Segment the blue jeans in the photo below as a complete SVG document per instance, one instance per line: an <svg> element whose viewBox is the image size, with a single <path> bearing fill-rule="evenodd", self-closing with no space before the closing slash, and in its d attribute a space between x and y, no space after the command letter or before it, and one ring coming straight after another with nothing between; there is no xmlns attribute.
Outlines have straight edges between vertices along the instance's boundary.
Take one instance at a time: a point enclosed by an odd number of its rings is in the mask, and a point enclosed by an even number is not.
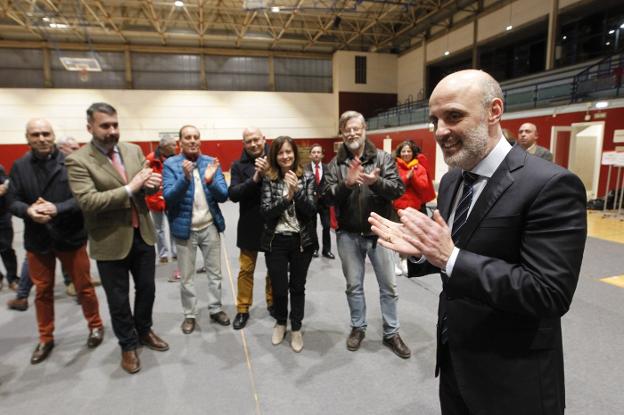
<svg viewBox="0 0 624 415"><path fill-rule="evenodd" d="M165 213L156 211L150 211L151 216L156 230L157 236L157 249L159 258L166 258L169 256L169 252L168 247L170 247L172 257L177 257L176 247L173 236L170 232L170 236L168 239L165 235L165 221L167 221Z"/></svg>
<svg viewBox="0 0 624 415"><path fill-rule="evenodd" d="M32 288L33 284L29 274L29 268L27 259L25 256L22 266L19 283L16 294L17 299L21 299L28 298L30 292Z"/></svg>
<svg viewBox="0 0 624 415"><path fill-rule="evenodd" d="M365 259L367 255L374 269L380 291L380 300L383 323L383 334L385 338L398 333L400 327L398 318L397 307L398 297L396 279L391 252L377 243L373 237L364 237L358 234L341 231L337 231L337 247L347 285L346 293L351 316L351 327L365 330L367 326L366 313L366 304L364 291Z"/></svg>

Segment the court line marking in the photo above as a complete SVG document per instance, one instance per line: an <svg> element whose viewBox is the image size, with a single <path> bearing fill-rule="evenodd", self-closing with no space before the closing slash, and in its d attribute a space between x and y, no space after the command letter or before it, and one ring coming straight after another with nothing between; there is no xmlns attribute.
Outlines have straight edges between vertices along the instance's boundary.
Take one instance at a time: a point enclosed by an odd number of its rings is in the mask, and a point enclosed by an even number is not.
<svg viewBox="0 0 624 415"><path fill-rule="evenodd" d="M262 412L260 408L259 396L257 391L255 379L255 372L253 366L246 337L245 328L239 330L242 341L245 358L254 401L255 401L255 413L258 415L262 415ZM231 289L234 304L236 304L236 298L232 272L227 249L225 245L225 236L223 232L221 235L221 243L222 251L224 254L225 263Z"/></svg>
<svg viewBox="0 0 624 415"><path fill-rule="evenodd" d="M624 275L617 275L619 276L614 276L610 277L600 278L600 281L622 288L624 288Z"/></svg>

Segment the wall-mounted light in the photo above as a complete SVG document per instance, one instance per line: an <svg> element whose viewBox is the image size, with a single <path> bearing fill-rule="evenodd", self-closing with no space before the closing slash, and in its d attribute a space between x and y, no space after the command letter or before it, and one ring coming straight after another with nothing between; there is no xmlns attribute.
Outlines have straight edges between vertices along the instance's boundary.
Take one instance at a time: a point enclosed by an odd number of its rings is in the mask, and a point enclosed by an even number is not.
<svg viewBox="0 0 624 415"><path fill-rule="evenodd" d="M603 109L608 107L609 106L609 102L607 101L599 101L595 103L595 108L598 109Z"/></svg>
<svg viewBox="0 0 624 415"><path fill-rule="evenodd" d="M272 6L270 10L271 10L272 13L279 13L280 11L280 7L278 6Z"/></svg>
<svg viewBox="0 0 624 415"><path fill-rule="evenodd" d="M184 2L180 0L176 0L174 3L175 6L178 7L182 7L184 6Z"/></svg>
<svg viewBox="0 0 624 415"><path fill-rule="evenodd" d="M513 26L512 25L508 25L506 28L506 31L508 31L512 30Z"/></svg>
<svg viewBox="0 0 624 415"><path fill-rule="evenodd" d="M444 56L446 56L450 55L450 50L449 52L448 50L444 52Z"/></svg>

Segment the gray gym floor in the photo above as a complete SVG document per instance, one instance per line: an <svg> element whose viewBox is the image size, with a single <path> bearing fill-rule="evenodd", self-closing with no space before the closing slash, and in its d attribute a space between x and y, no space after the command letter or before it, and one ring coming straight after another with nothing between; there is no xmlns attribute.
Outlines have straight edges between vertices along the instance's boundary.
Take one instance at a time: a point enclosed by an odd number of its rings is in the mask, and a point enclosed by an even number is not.
<svg viewBox="0 0 624 415"><path fill-rule="evenodd" d="M303 351L297 355L289 348L288 338L279 347L271 344L272 320L268 315L264 298L265 265L262 255L258 262L253 306L247 327L239 332L210 322L206 307L205 274L199 274L198 288L202 310L198 331L186 336L180 330L182 318L178 284L167 281L176 264L157 265L157 293L154 311L154 330L170 343L170 350L161 354L144 348L140 352L142 371L130 376L120 368L120 350L110 327L108 309L102 287L96 288L106 328L105 341L94 351L86 347L87 328L80 309L73 299L66 296L62 283L57 281L55 348L47 361L35 366L28 362L37 341L37 334L32 292L28 312L18 312L2 307L0 313L0 402L2 413L51 414L256 414L279 415L294 414L439 414L437 379L433 377L435 353L435 318L440 284L437 275L414 279L399 278L401 334L414 353L410 359L402 360L381 344L381 322L377 286L371 266L367 264L366 287L369 327L362 348L356 352L346 351L345 341L350 329L344 281L338 259L314 258L308 276ZM624 376L619 358L624 342L624 289L601 282L599 278L624 274L624 250L620 244L589 238L580 280L570 312L563 319L566 377L567 415L620 414L623 406L622 387ZM228 227L223 239L223 301L225 310L233 320L238 256L235 240L238 206L229 202L222 205ZM19 258L23 258L21 221L16 221L15 247ZM2 305L15 295L5 287L0 293ZM94 265L91 274L98 275Z"/></svg>

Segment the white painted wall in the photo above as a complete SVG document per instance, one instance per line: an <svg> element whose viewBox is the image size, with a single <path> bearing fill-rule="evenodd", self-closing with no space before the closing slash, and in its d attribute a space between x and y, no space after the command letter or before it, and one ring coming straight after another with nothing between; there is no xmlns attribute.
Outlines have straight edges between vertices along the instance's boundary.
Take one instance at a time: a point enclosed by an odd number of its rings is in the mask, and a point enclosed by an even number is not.
<svg viewBox="0 0 624 415"><path fill-rule="evenodd" d="M517 27L548 15L551 8L551 0L518 0L480 18L477 37L478 41L486 40L498 35L506 33L506 28L510 23L513 27Z"/></svg>
<svg viewBox="0 0 624 415"><path fill-rule="evenodd" d="M86 110L92 102L104 101L114 106L118 110L122 140L137 141L157 141L159 132L177 131L183 124L194 124L199 128L203 139L240 140L242 130L249 125L258 126L268 138L287 134L297 138L318 138L334 136L337 129L337 109L333 94L313 93L237 92L221 91L169 91L42 89L0 89L0 144L25 143L24 128L28 119L35 117L47 118L52 122L57 137L71 135L83 142L90 140L86 127Z"/></svg>
<svg viewBox="0 0 624 415"><path fill-rule="evenodd" d="M398 59L397 55L380 53L371 53L347 51L339 51L333 54L333 84L335 92L395 93L397 93L397 75ZM367 84L355 84L355 56L367 56Z"/></svg>
<svg viewBox="0 0 624 415"><path fill-rule="evenodd" d="M398 101L403 102L411 95L413 100L417 100L419 91L424 90L423 79L423 75L424 67L423 63L424 55L424 47L409 52L398 58L398 77L397 81L398 87Z"/></svg>
<svg viewBox="0 0 624 415"><path fill-rule="evenodd" d="M473 42L473 23L467 24L427 44L427 58L428 62L438 60L444 56L444 52L448 50L451 54L458 51L472 46Z"/></svg>

